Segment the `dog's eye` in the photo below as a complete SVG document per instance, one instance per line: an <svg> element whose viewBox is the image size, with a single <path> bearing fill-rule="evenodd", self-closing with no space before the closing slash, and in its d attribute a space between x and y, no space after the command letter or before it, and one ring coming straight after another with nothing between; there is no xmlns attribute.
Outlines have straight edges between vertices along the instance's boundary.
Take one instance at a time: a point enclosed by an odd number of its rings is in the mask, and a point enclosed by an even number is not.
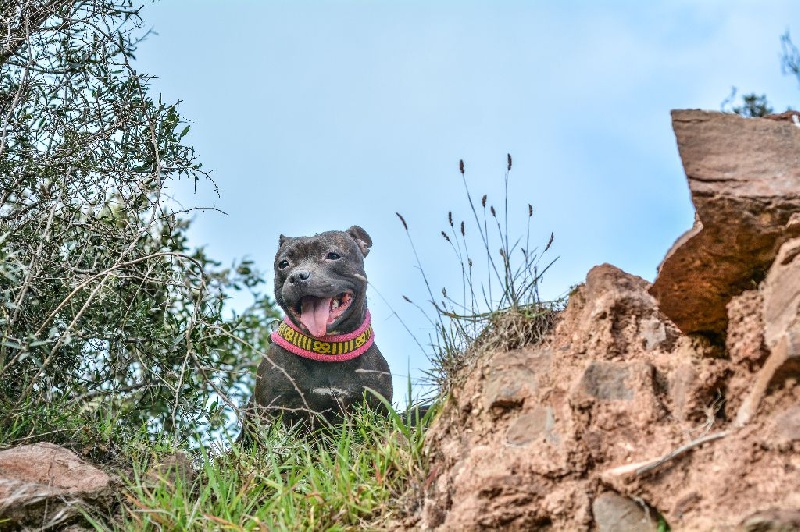
<svg viewBox="0 0 800 532"><path fill-rule="evenodd" d="M340 257L341 259L340 255L335 252L329 252L326 257L327 259L332 260L338 260Z"/></svg>
<svg viewBox="0 0 800 532"><path fill-rule="evenodd" d="M283 260L279 262L278 267L280 269L284 269L289 266L289 262L287 260Z"/></svg>

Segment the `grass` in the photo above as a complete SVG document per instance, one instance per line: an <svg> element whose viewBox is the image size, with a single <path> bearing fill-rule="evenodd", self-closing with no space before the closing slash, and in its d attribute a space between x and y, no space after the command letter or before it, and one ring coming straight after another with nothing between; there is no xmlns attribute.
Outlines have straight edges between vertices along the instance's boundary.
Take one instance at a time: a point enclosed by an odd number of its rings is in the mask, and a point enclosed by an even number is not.
<svg viewBox="0 0 800 532"><path fill-rule="evenodd" d="M540 342L552 328L565 300L545 301L540 298L539 287L542 278L559 257L549 258L548 254L554 241L553 233L543 247L530 248L530 229L534 214L533 205L527 204L527 225L524 238L510 239L508 183L512 168L512 158L508 153L501 210L495 207L484 194L479 203L474 200L467 180L464 160L459 161L459 171L469 210L467 220L457 220L452 211L448 212L446 229L440 233L455 258L454 268L460 272L460 287L441 288L441 297L435 296L418 254L406 220L400 213L396 213L406 232L429 297L427 310L406 297L406 301L416 306L426 317L435 331L429 342L431 349L429 356L433 366L428 375L437 388L445 394L462 380L465 368L469 367L479 353L489 350L518 348Z"/></svg>
<svg viewBox="0 0 800 532"><path fill-rule="evenodd" d="M161 475L152 474L152 466L170 456L170 452L143 452L134 464L126 483L124 498L118 512L113 516L87 515L97 530L286 530L380 528L405 512L403 494L410 483L424 476L425 468L423 445L424 427L434 412L412 427L393 411L388 418L364 408L360 410L338 428L309 435L286 429L278 424L263 428L258 444L244 448L232 443L227 450L201 451L194 457L197 474L187 474L181 466L161 470Z"/></svg>

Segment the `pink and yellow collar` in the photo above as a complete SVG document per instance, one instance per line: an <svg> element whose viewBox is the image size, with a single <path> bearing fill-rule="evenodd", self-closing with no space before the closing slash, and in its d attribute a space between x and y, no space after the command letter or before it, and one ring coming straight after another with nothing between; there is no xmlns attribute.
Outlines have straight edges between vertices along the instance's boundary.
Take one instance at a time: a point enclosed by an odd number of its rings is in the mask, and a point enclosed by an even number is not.
<svg viewBox="0 0 800 532"><path fill-rule="evenodd" d="M350 360L358 357L371 347L374 342L374 334L371 325L371 316L367 310L363 324L356 330L348 334L317 337L308 335L301 331L286 317L276 330L271 335L272 341L281 347L299 356L319 361L334 362Z"/></svg>

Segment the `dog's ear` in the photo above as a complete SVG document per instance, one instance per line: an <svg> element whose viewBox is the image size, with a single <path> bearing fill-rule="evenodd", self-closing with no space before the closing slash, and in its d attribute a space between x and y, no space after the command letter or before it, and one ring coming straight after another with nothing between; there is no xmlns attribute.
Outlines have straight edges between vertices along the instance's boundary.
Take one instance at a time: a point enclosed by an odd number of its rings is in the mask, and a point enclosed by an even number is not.
<svg viewBox="0 0 800 532"><path fill-rule="evenodd" d="M372 240L365 230L359 226L352 226L346 232L354 239L362 253L366 257L372 245Z"/></svg>
<svg viewBox="0 0 800 532"><path fill-rule="evenodd" d="M282 234L280 234L279 239L279 248L283 246L289 239L289 238Z"/></svg>

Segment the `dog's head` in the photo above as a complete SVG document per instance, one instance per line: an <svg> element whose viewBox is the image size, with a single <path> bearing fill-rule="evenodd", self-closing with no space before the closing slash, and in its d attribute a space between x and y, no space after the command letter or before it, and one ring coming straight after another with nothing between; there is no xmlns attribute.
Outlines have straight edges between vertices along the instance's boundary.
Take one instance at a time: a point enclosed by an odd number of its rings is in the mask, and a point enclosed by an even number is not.
<svg viewBox="0 0 800 532"><path fill-rule="evenodd" d="M364 269L364 259L371 247L372 240L363 228L354 226L345 231L330 231L309 237L290 237L280 236L278 251L275 258L275 299L291 321L314 337L351 332L360 326L365 316L367 279Z"/></svg>

